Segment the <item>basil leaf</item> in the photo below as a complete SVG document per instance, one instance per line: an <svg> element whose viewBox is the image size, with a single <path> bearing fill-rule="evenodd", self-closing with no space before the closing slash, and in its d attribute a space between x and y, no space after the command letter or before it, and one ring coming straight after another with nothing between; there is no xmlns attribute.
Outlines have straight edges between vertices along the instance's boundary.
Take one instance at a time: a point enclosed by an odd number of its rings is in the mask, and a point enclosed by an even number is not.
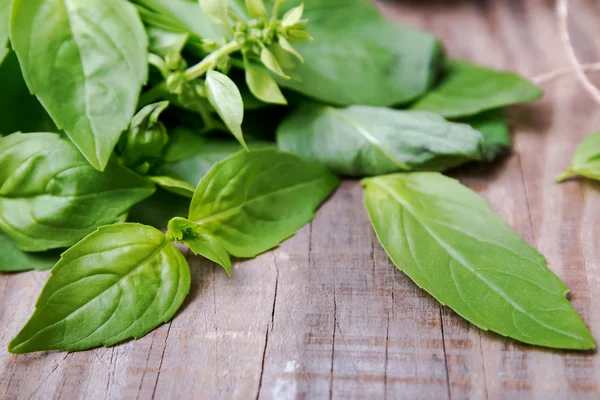
<svg viewBox="0 0 600 400"><path fill-rule="evenodd" d="M188 219L198 225L199 229L219 240L231 255L238 257L253 257L276 246L291 236L301 227L314 218L314 211L331 193L339 185L339 180L320 164L303 160L296 156L271 149L262 149L249 152L240 152L216 164L200 182L193 197Z"/></svg>
<svg viewBox="0 0 600 400"><path fill-rule="evenodd" d="M13 134L0 139L0 228L14 241L18 248L27 251L42 251L54 248L69 247L100 226L114 223L134 204L151 195L155 190L154 185L115 162L110 162L103 173L92 168L71 142L51 133L32 133L28 134Z"/></svg>
<svg viewBox="0 0 600 400"><path fill-rule="evenodd" d="M208 99L228 128L245 149L247 147L243 135L241 127L243 120L244 110L243 101L239 90L233 81L226 75L214 70L210 70L207 74L206 83L206 88Z"/></svg>
<svg viewBox="0 0 600 400"><path fill-rule="evenodd" d="M167 164L161 168L160 173L169 174L179 177L191 185L196 186L201 179L207 174L214 164L231 156L243 149L239 143L231 140L203 139L194 134L194 136L200 140L191 142L185 154L187 157L171 164ZM258 141L248 142L249 149L258 149L268 147L274 147L273 143ZM181 146L184 146L186 142L181 141ZM174 144L179 148L180 144Z"/></svg>
<svg viewBox="0 0 600 400"><path fill-rule="evenodd" d="M0 0L0 63L1 65L9 50L9 24L11 4L11 0Z"/></svg>
<svg viewBox="0 0 600 400"><path fill-rule="evenodd" d="M169 28L177 32L190 32L202 38L218 41L223 38L227 32L224 27L212 24L208 17L204 15L197 2L184 0L133 0L133 2L155 12L153 13L142 12L142 17L145 23L152 25L162 26L164 28Z"/></svg>
<svg viewBox="0 0 600 400"><path fill-rule="evenodd" d="M463 317L480 328L493 331L523 342L547 347L584 350L594 348L594 341L581 318L566 299L568 288L547 268L543 255L528 245L499 217L490 210L484 200L455 180L436 173L414 173L393 175L367 179L362 183L366 186L365 203L378 238L396 266L441 303L450 307Z"/></svg>
<svg viewBox="0 0 600 400"><path fill-rule="evenodd" d="M124 0L32 0L28 1L16 0L13 4L11 23L11 43L19 59L29 90L39 98L59 128L63 129L90 163L99 171L105 168L122 131L126 129L134 114L140 90L147 77L147 37L140 19L134 7Z"/></svg>
<svg viewBox="0 0 600 400"><path fill-rule="evenodd" d="M448 122L438 115L425 112L396 110L365 106L357 106L341 109L307 102L281 124L277 133L278 147L282 150L297 154L306 159L322 162L336 173L352 176L369 176L401 171L424 170L442 171L468 161L481 159L480 150L482 135L467 125Z"/></svg>
<svg viewBox="0 0 600 400"><path fill-rule="evenodd" d="M264 2L264 0L245 0L245 4L247 9L250 14L254 17L260 18L267 17L267 11Z"/></svg>
<svg viewBox="0 0 600 400"><path fill-rule="evenodd" d="M171 240L186 244L196 255L200 255L222 266L230 277L231 276L232 266L230 257L227 251L221 242L210 235L202 233L195 224L183 218L175 218L170 221L168 230Z"/></svg>
<svg viewBox="0 0 600 400"><path fill-rule="evenodd" d="M199 0L199 4L204 14L208 16L211 21L216 24L228 25L228 0Z"/></svg>
<svg viewBox="0 0 600 400"><path fill-rule="evenodd" d="M431 35L404 27L383 18L372 3L362 0L304 0L304 17L310 21L310 33L315 40L294 44L306 62L293 69L301 80L280 80L281 85L327 103L346 105L362 104L376 106L388 106L406 103L425 93L437 76L438 65L443 53L440 43ZM285 3L291 7L299 6L303 0L296 0Z"/></svg>
<svg viewBox="0 0 600 400"><path fill-rule="evenodd" d="M100 228L64 253L54 268L37 301L34 314L20 332L9 344L9 352L22 353L50 350L78 351L103 345L109 346L130 338L140 338L160 324L168 321L180 307L190 288L190 272L186 260L161 232L153 228L136 224L120 224Z"/></svg>
<svg viewBox="0 0 600 400"><path fill-rule="evenodd" d="M478 114L484 111L507 106L513 104L536 100L543 95L542 89L519 75L508 72L502 72L464 62L453 61L449 63L447 75L441 83L412 106L416 110L422 110L434 112L448 118L456 118Z"/></svg>
<svg viewBox="0 0 600 400"><path fill-rule="evenodd" d="M163 150L169 139L166 128L159 119L161 114L169 105L169 101L164 101L148 105L141 109L133 118L129 128L120 138L118 145L124 164L130 168L139 168L143 174L158 162L161 161Z"/></svg>
<svg viewBox="0 0 600 400"><path fill-rule="evenodd" d="M11 51L0 66L0 134L10 134L18 131L29 132L58 132L58 129L42 105L41 105L36 97L30 94L22 75L18 60L14 52Z"/></svg>
<svg viewBox="0 0 600 400"><path fill-rule="evenodd" d="M600 132L597 132L587 137L581 142L576 151L571 165L568 169L560 174L556 178L557 182L562 182L567 179L577 175L596 180L600 180Z"/></svg>
<svg viewBox="0 0 600 400"><path fill-rule="evenodd" d="M165 190L185 197L192 198L194 193L194 188L187 182L181 179L171 176L152 176L148 178L153 182L158 185Z"/></svg>
<svg viewBox="0 0 600 400"><path fill-rule="evenodd" d="M479 114L475 116L464 119L461 122L469 124L476 130L482 133L483 137L482 153L483 157L486 161L492 161L499 155L509 150L512 146L512 142L507 123L506 110L502 109L498 109Z"/></svg>
<svg viewBox="0 0 600 400"><path fill-rule="evenodd" d="M32 270L46 270L51 268L57 262L60 257L60 252L54 251L39 253L27 253L19 250L6 234L0 231L0 254L2 255L0 258L0 271L5 272L16 272Z"/></svg>
<svg viewBox="0 0 600 400"><path fill-rule="evenodd" d="M245 59L244 62L246 77L246 82L252 94L261 101L268 103L286 105L287 102L280 89L276 81L270 76L268 72L254 62Z"/></svg>
<svg viewBox="0 0 600 400"><path fill-rule="evenodd" d="M129 210L128 221L152 226L158 229L163 229L167 228L169 222L172 218L179 217L183 217L187 216L190 204L190 199L159 188L155 194L135 205Z"/></svg>

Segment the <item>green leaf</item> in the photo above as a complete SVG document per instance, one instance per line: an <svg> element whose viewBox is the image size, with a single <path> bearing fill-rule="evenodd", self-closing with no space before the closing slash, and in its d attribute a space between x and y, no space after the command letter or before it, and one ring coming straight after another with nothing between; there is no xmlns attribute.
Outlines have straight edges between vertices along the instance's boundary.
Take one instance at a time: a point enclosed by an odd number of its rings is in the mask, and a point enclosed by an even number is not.
<svg viewBox="0 0 600 400"><path fill-rule="evenodd" d="M122 131L126 129L134 114L140 90L147 78L147 37L142 23L134 7L124 0L15 0L13 4L10 31L12 45L18 56L29 90L38 97L59 128L63 129L90 163L99 171L105 168Z"/></svg>
<svg viewBox="0 0 600 400"><path fill-rule="evenodd" d="M169 105L169 101L163 101L145 106L133 118L129 128L122 136L119 142L119 148L124 164L131 168L136 168L147 162L148 167L145 170L152 166L162 158L163 150L169 139L166 128L159 120L160 116Z"/></svg>
<svg viewBox="0 0 600 400"><path fill-rule="evenodd" d="M479 114L462 120L461 122L469 124L476 130L482 133L483 137L482 153L483 157L486 161L491 161L498 157L498 155L507 151L511 148L512 144L506 118L506 110L502 109L498 109Z"/></svg>
<svg viewBox="0 0 600 400"><path fill-rule="evenodd" d="M431 35L407 28L383 18L372 3L364 0L304 0L305 10L304 15L309 21L309 30L314 40L296 44L297 50L307 61L294 70L301 80L280 80L281 85L326 103L342 105L357 105L388 106L408 103L425 93L437 77L440 59L444 56L439 42ZM293 7L300 5L301 0L293 0L286 3Z"/></svg>
<svg viewBox="0 0 600 400"><path fill-rule="evenodd" d="M9 24L11 4L11 0L0 0L0 65L6 56L9 52Z"/></svg>
<svg viewBox="0 0 600 400"><path fill-rule="evenodd" d="M287 52L295 57L299 61L303 63L304 61L303 57L300 55L288 41L285 37L281 36L279 36L278 42L281 48Z"/></svg>
<svg viewBox="0 0 600 400"><path fill-rule="evenodd" d="M185 0L133 0L133 2L143 7L138 7L143 20L146 24L159 27L176 32L188 32L194 34L198 39L202 38L216 41L222 39L227 32L223 26L216 25L211 23L209 18L203 13L197 2Z"/></svg>
<svg viewBox="0 0 600 400"><path fill-rule="evenodd" d="M183 147L187 142L189 145L185 153L181 152L180 155L184 155L187 157L177 158L173 157L172 163L166 165L161 168L159 173L175 175L186 181L186 182L195 187L216 163L225 159L239 152L243 148L238 142L230 140L208 139L203 139L196 135L190 135L192 139L188 141L181 136L177 136L172 152L177 153L175 147ZM274 143L259 141L253 141L248 143L249 149L258 149L268 147L273 147Z"/></svg>
<svg viewBox="0 0 600 400"><path fill-rule="evenodd" d="M499 217L490 210L483 199L456 181L437 173L413 173L392 175L368 179L362 183L366 186L365 203L378 238L396 266L441 303L451 308L464 318L482 329L490 330L523 342L547 347L584 350L594 348L595 343L581 318L566 299L568 288L547 268L543 255L527 244Z"/></svg>
<svg viewBox="0 0 600 400"><path fill-rule="evenodd" d="M302 17L304 10L304 4L302 3L301 5L293 8L285 13L282 19L282 26L285 27L290 27L294 25L300 21Z"/></svg>
<svg viewBox="0 0 600 400"><path fill-rule="evenodd" d="M189 33L173 32L156 27L150 26L146 28L149 40L149 52L160 56L164 58L173 52L180 53L189 39Z"/></svg>
<svg viewBox="0 0 600 400"><path fill-rule="evenodd" d="M228 0L199 0L200 6L205 15L207 15L211 21L216 24L228 25Z"/></svg>
<svg viewBox="0 0 600 400"><path fill-rule="evenodd" d="M264 0L245 0L245 2L246 8L251 16L259 18L262 18L267 16L267 11L265 7Z"/></svg>
<svg viewBox="0 0 600 400"><path fill-rule="evenodd" d="M475 115L484 111L535 100L543 95L542 89L524 78L514 73L497 71L465 62L454 62L449 63L447 75L441 83L412 106L413 109L435 112L448 118L456 118Z"/></svg>
<svg viewBox="0 0 600 400"><path fill-rule="evenodd" d="M18 131L27 132L58 132L58 129L44 108L40 103L36 97L30 94L22 75L18 60L14 52L11 51L0 65L0 134L10 134Z"/></svg>
<svg viewBox="0 0 600 400"><path fill-rule="evenodd" d="M28 134L13 134L0 139L0 227L23 251L38 251L71 246L99 226L114 223L133 205L150 196L156 190L153 184L115 162L110 162L103 173L92 168L71 142L51 133L32 133Z"/></svg>
<svg viewBox="0 0 600 400"><path fill-rule="evenodd" d="M246 82L252 94L261 101L268 103L286 105L287 102L275 80L270 76L268 72L254 62L245 59L244 62L246 78Z"/></svg>
<svg viewBox="0 0 600 400"><path fill-rule="evenodd" d="M0 231L0 254L2 255L0 258L0 271L5 272L16 272L32 270L46 270L51 268L60 259L60 252L54 251L39 253L29 253L19 250L6 234Z"/></svg>
<svg viewBox="0 0 600 400"><path fill-rule="evenodd" d="M207 95L210 102L228 128L245 149L247 147L243 135L241 127L243 120L244 112L243 101L239 90L233 81L227 76L217 71L211 70L207 73L206 83Z"/></svg>
<svg viewBox="0 0 600 400"><path fill-rule="evenodd" d="M282 78L286 79L290 79L284 72L277 59L271 51L264 46L261 51L260 57L261 61L268 69Z"/></svg>
<svg viewBox="0 0 600 400"><path fill-rule="evenodd" d="M221 242L210 235L202 233L195 224L183 218L175 218L169 222L168 229L170 240L186 244L196 255L200 255L222 266L230 277L231 276L232 266L230 257L227 251Z"/></svg>
<svg viewBox="0 0 600 400"><path fill-rule="evenodd" d="M571 165L568 169L560 174L556 178L557 182L562 182L567 179L577 175L580 175L589 179L600 180L600 131L588 136L581 142L576 151Z"/></svg>
<svg viewBox="0 0 600 400"><path fill-rule="evenodd" d="M140 338L160 324L169 321L183 302L190 289L190 272L186 260L161 232L153 228L137 224L120 224L100 228L64 253L52 272L37 301L34 314L20 332L9 344L9 351L17 354L37 351L56 350L78 351L103 345L109 346L131 338Z"/></svg>
<svg viewBox="0 0 600 400"><path fill-rule="evenodd" d="M355 106L343 109L339 109L314 103L306 103L281 124L277 133L278 147L282 150L297 154L306 159L321 162L337 173L352 176L369 176L401 171L426 170L442 171L469 161L481 159L480 150L482 135L467 125L448 122L438 115L426 112L404 111L365 106Z"/></svg>
<svg viewBox="0 0 600 400"><path fill-rule="evenodd" d="M158 185L165 190L181 196L187 197L191 199L194 193L194 187L187 182L183 180L176 177L170 176L150 176L149 179L153 182Z"/></svg>
<svg viewBox="0 0 600 400"><path fill-rule="evenodd" d="M339 180L320 164L303 160L296 156L271 149L264 149L248 152L240 152L216 164L198 185L191 205L188 219L198 225L199 229L219 240L231 255L238 257L253 257L274 247L291 236L302 226L313 219L315 210L331 193L339 185Z"/></svg>

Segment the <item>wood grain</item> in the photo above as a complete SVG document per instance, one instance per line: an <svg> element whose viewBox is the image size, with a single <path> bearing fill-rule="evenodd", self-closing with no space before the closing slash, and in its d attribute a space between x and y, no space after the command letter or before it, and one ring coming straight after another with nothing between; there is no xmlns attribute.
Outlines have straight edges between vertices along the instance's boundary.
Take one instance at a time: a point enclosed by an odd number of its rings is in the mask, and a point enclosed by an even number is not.
<svg viewBox="0 0 600 400"><path fill-rule="evenodd" d="M477 329L437 303L394 268L375 238L362 205L362 191L357 182L347 181L319 212L316 220L276 250L249 261L237 262L231 279L218 267L201 259L189 257L194 285L186 304L174 319L140 340L111 348L68 354L57 352L13 356L6 353L5 346L27 319L47 274L38 272L0 276L0 399L174 398L291 399L364 398L451 399L594 399L600 397L600 361L597 354L543 350L520 344ZM600 129L600 106L594 103L571 76L545 84L546 96L534 104L511 108L510 115L515 145L512 155L491 165L468 166L452 173L481 195L523 238L547 256L550 267L571 289L571 300L598 339L600 334L600 185L575 180L556 186L552 177L567 165L578 142L587 134ZM530 77L568 66L557 34L552 1L534 0L438 1L381 1L378 6L391 19L431 31L443 40L450 56L517 71ZM600 61L600 2L572 0L572 32L579 58L584 62Z"/></svg>

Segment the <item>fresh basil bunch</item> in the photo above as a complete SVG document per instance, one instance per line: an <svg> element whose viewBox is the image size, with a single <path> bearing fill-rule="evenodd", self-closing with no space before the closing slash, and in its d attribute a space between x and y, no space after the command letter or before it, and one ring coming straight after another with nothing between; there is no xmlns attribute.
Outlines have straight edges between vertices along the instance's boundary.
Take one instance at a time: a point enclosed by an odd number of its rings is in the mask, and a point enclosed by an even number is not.
<svg viewBox="0 0 600 400"><path fill-rule="evenodd" d="M439 173L467 162L490 161L511 147L504 106L538 99L542 90L517 75L446 59L441 43L433 36L388 22L365 0L198 0L73 0L68 3L43 0L0 0L0 228L1 270L9 272L53 268L31 318L8 347L14 353L48 350L80 350L142 336L174 315L190 289L190 270L185 259L173 244L180 243L232 273L231 257L248 258L272 249L314 218L316 209L339 185L338 175L364 178L366 207L380 241L396 265L433 296L476 325L531 344L582 350L594 347L593 337L565 297L567 287L545 266L545 260L492 213L480 197ZM584 174L583 161L569 171Z"/></svg>

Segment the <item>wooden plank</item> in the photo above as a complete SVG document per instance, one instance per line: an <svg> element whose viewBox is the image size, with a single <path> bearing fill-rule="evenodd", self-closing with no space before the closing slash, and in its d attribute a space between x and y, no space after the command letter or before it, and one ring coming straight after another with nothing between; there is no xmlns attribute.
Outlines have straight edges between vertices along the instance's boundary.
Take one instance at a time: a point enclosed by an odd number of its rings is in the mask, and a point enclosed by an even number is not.
<svg viewBox="0 0 600 400"><path fill-rule="evenodd" d="M218 267L199 258L190 258L193 286L186 304L171 323L162 326L144 338L111 348L69 354L54 352L13 356L0 347L0 399L40 398L213 398L316 399L327 398L526 399L599 398L600 370L598 355L536 349L478 330L436 302L393 267L374 236L362 205L362 190L357 182L346 182L320 211L316 220L276 250L249 261L237 262L231 279ZM550 266L572 289L571 300L597 337L600 330L600 250L596 244L600 235L600 185L575 181L556 186L552 177L567 165L578 142L587 134L600 129L600 109L571 77L546 84L546 98L531 105L514 107L510 113L516 144L512 156L488 166L470 166L452 173L483 196L516 231L548 257ZM450 55L520 72L531 77L568 65L558 39L552 1L534 0L436 1L381 2L381 7L390 18L435 32L445 43ZM48 272L0 275L0 342L6 344L26 321ZM572 1L572 35L582 61L600 61L599 36L600 6L594 1Z"/></svg>

